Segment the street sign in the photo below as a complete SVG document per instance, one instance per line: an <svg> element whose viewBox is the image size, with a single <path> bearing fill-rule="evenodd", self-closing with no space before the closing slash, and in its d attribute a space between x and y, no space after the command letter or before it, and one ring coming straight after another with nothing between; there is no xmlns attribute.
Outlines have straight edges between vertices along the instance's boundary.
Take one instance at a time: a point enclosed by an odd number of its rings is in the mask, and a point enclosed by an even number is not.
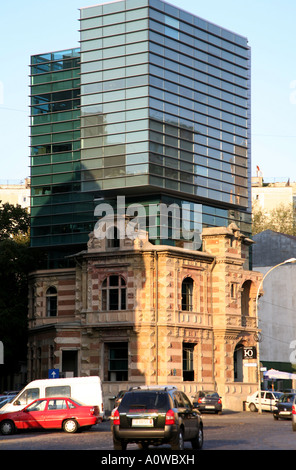
<svg viewBox="0 0 296 470"><path fill-rule="evenodd" d="M59 378L59 369L49 369L48 374L48 378L50 379Z"/></svg>
<svg viewBox="0 0 296 470"><path fill-rule="evenodd" d="M256 359L257 357L257 352L256 347L244 347L243 350L243 358L246 359Z"/></svg>

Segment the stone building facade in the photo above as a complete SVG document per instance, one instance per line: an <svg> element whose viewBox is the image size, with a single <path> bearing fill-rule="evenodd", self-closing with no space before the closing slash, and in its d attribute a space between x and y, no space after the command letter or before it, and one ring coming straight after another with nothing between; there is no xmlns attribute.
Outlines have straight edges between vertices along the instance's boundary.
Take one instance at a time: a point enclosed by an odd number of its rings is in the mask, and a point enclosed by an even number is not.
<svg viewBox="0 0 296 470"><path fill-rule="evenodd" d="M99 240L91 233L86 251L75 254L75 268L38 271L30 273L29 307L28 379L47 378L49 369L58 368L61 375L99 375L103 381L104 404L106 410L112 410L112 396L132 385L149 384L171 384L181 387L190 397L199 389L216 389L222 397L224 406L231 409L240 410L247 395L257 389L258 378L256 367L245 367L247 362L256 362L256 359L243 359L244 347L257 347L256 293L262 274L248 270L249 245L253 242L241 234L233 223L228 227L204 229L202 235L202 250L198 251L162 245L154 246L146 239Z"/></svg>

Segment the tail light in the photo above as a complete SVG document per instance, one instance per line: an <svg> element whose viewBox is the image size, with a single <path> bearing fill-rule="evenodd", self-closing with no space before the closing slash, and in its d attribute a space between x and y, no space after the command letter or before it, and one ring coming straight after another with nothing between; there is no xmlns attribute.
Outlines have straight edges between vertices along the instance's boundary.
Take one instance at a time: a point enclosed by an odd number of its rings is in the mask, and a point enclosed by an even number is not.
<svg viewBox="0 0 296 470"><path fill-rule="evenodd" d="M200 397L198 400L198 403L202 403L203 401L202 397L201 399Z"/></svg>
<svg viewBox="0 0 296 470"><path fill-rule="evenodd" d="M95 415L99 415L100 411L99 408L100 407L96 405L92 408L91 409L91 414Z"/></svg>
<svg viewBox="0 0 296 470"><path fill-rule="evenodd" d="M219 397L218 404L221 404L222 402L220 398Z"/></svg>
<svg viewBox="0 0 296 470"><path fill-rule="evenodd" d="M296 407L293 403L292 408L292 414L296 414Z"/></svg>
<svg viewBox="0 0 296 470"><path fill-rule="evenodd" d="M120 415L118 409L116 409L112 414L113 424L116 425L120 425Z"/></svg>
<svg viewBox="0 0 296 470"><path fill-rule="evenodd" d="M165 425L171 425L175 424L175 416L174 411L170 409L166 414L165 421Z"/></svg>

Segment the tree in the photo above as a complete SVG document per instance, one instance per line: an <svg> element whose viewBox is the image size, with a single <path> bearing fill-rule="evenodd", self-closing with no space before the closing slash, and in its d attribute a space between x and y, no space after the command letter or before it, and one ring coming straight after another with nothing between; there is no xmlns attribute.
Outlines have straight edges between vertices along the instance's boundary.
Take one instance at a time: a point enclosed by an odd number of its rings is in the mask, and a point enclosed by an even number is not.
<svg viewBox="0 0 296 470"><path fill-rule="evenodd" d="M273 209L269 213L265 210L255 201L253 204L252 215L253 235L269 229L278 232L284 233L290 235L296 235L295 216L295 210L292 204L280 204Z"/></svg>
<svg viewBox="0 0 296 470"><path fill-rule="evenodd" d="M11 238L19 237L18 238L24 237L25 240L28 241L28 237L30 224L30 216L27 210L23 208L19 205L14 206L14 205L8 203L2 204L2 201L0 201L0 241Z"/></svg>
<svg viewBox="0 0 296 470"><path fill-rule="evenodd" d="M28 294L28 273L36 267L36 258L29 246L29 225L30 217L26 209L6 203L0 206L0 339L3 343L4 347L4 365L0 365L0 376L3 377L11 376L18 371L20 361L26 362L27 350L27 316Z"/></svg>

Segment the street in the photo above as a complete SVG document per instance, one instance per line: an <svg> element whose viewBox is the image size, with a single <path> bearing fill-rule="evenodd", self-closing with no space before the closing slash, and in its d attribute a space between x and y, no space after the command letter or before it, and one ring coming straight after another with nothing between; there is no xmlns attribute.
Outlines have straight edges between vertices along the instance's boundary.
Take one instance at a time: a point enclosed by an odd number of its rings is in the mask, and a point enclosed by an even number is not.
<svg viewBox="0 0 296 470"><path fill-rule="evenodd" d="M271 413L265 412L261 414L248 412L226 412L220 416L208 414L203 414L204 430L204 444L202 453L208 450L288 450L296 450L296 434L292 430L291 420L283 420L275 421ZM23 431L11 436L0 436L0 450L45 450L49 451L56 450L76 450L80 451L113 450L112 436L110 430L110 423L108 420L86 431L74 434L68 434L61 431ZM130 443L126 451L139 452L138 446ZM191 443L185 443L185 450L191 450ZM169 446L162 446L156 449L169 449Z"/></svg>

